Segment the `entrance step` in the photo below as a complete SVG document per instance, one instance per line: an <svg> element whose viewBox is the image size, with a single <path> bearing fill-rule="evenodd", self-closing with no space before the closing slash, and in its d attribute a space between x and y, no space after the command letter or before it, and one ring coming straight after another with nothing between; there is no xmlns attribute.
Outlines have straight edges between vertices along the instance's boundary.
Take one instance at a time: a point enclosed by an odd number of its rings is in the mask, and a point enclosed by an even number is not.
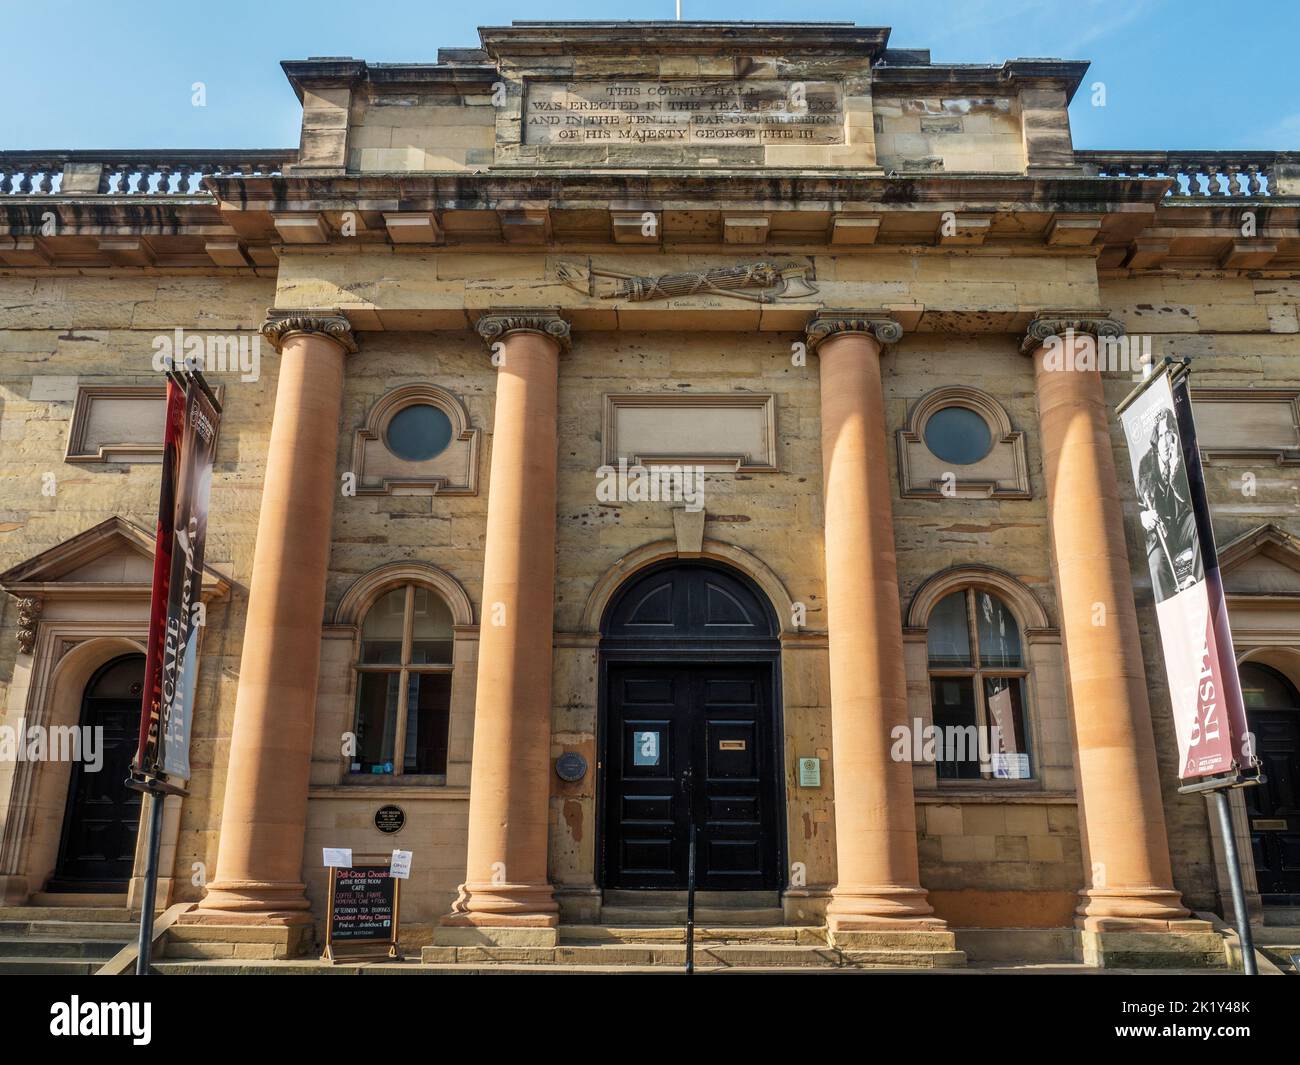
<svg viewBox="0 0 1300 1065"><path fill-rule="evenodd" d="M605 925L644 926L685 924L687 915L687 891L653 891L605 890L600 914ZM695 897L695 920L697 925L739 925L774 926L783 923L784 913L778 892L737 892L697 891Z"/></svg>
<svg viewBox="0 0 1300 1065"><path fill-rule="evenodd" d="M31 901L34 906L62 908L67 907L102 908L110 907L125 910L128 905L128 897L126 893L82 893L60 892L38 892L33 895Z"/></svg>
<svg viewBox="0 0 1300 1065"><path fill-rule="evenodd" d="M1300 926L1267 926L1254 929L1253 934L1256 948L1273 962L1283 973L1300 975L1300 971L1292 960L1293 956L1300 956Z"/></svg>
<svg viewBox="0 0 1300 1065"><path fill-rule="evenodd" d="M126 898L122 895L120 907L102 904L105 899L116 900L116 896L88 896L101 905L48 905L0 907L0 975L55 975L78 976L92 975L138 936L138 926L126 909ZM78 902L84 901L76 896L62 896ZM49 899L49 894L37 898Z"/></svg>
<svg viewBox="0 0 1300 1065"><path fill-rule="evenodd" d="M561 925L559 929L560 946L573 946L620 943L625 944L685 944L685 927L669 925L618 926L606 925ZM736 944L751 943L824 946L828 943L824 929L811 927L748 925L695 928L696 945L722 943Z"/></svg>
<svg viewBox="0 0 1300 1065"><path fill-rule="evenodd" d="M1274 927L1300 927L1300 906L1265 906L1263 910L1263 921L1265 926Z"/></svg>

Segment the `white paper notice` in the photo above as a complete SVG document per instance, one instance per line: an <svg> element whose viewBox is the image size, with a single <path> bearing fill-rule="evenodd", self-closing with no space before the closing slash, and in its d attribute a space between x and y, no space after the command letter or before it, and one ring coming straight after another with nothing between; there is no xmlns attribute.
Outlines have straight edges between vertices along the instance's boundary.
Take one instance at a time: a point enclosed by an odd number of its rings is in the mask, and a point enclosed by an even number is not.
<svg viewBox="0 0 1300 1065"><path fill-rule="evenodd" d="M339 867L348 868L352 866L352 852L350 848L323 848L323 861L324 867Z"/></svg>
<svg viewBox="0 0 1300 1065"><path fill-rule="evenodd" d="M390 874L393 878L404 879L409 878L411 868L413 851L395 850L391 853Z"/></svg>

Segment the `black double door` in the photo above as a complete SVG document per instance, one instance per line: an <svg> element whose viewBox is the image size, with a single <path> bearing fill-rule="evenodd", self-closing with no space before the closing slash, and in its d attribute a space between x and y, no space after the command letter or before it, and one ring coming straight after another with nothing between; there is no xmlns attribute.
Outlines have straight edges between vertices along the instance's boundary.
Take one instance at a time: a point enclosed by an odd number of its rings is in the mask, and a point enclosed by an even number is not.
<svg viewBox="0 0 1300 1065"><path fill-rule="evenodd" d="M50 891L77 892L122 891L132 876L137 835L141 813L141 794L125 786L138 740L141 707L138 680L143 678L144 656L129 656L110 665L88 687L82 703L81 727L97 730L102 759L89 765L85 758L73 763L57 869L47 886Z"/></svg>
<svg viewBox="0 0 1300 1065"><path fill-rule="evenodd" d="M1264 782L1257 786L1244 789L1250 823L1258 889L1266 904L1300 905L1300 709L1250 708L1250 723L1262 765Z"/></svg>
<svg viewBox="0 0 1300 1065"><path fill-rule="evenodd" d="M625 889L684 889L687 885L688 850L691 824L697 829L696 885L703 890L765 890L779 887L779 771L773 701L773 664L659 664L609 663L607 677L607 734L605 743L604 886Z"/></svg>

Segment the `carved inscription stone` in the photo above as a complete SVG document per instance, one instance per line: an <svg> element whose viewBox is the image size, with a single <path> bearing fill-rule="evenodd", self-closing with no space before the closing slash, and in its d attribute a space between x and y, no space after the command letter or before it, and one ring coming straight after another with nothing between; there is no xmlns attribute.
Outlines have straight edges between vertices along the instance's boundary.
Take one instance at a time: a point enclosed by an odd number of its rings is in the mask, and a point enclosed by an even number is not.
<svg viewBox="0 0 1300 1065"><path fill-rule="evenodd" d="M524 120L524 144L578 145L605 143L663 144L667 145L844 143L843 89L838 83L768 79L597 80L564 82L531 82L528 87Z"/></svg>

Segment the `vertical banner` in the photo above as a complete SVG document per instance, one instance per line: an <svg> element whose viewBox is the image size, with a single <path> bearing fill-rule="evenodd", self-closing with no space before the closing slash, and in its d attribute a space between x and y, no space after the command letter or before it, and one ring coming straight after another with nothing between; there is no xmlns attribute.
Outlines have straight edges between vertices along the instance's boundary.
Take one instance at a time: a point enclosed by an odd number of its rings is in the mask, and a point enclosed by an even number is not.
<svg viewBox="0 0 1300 1065"><path fill-rule="evenodd" d="M146 663L146 691L140 745L134 766L136 774L149 778L164 777L172 787L182 786L190 777L188 750L197 675L198 642L202 626L201 592L210 489L220 416L205 390L191 379L184 391L169 378L167 400L167 431L155 561L150 633Z"/></svg>
<svg viewBox="0 0 1300 1065"><path fill-rule="evenodd" d="M1180 780L1236 773L1254 763L1238 677L1185 373L1173 380L1163 371L1121 410L1121 420L1127 439L1168 681L1180 759Z"/></svg>
<svg viewBox="0 0 1300 1065"><path fill-rule="evenodd" d="M168 590L172 566L176 496L176 481L180 468L180 451L186 405L185 391L169 376L166 386L164 441L159 507L156 525L150 614L142 708L137 750L132 766L133 773L140 776L155 776L158 769L158 734L162 697L162 653L166 638Z"/></svg>

